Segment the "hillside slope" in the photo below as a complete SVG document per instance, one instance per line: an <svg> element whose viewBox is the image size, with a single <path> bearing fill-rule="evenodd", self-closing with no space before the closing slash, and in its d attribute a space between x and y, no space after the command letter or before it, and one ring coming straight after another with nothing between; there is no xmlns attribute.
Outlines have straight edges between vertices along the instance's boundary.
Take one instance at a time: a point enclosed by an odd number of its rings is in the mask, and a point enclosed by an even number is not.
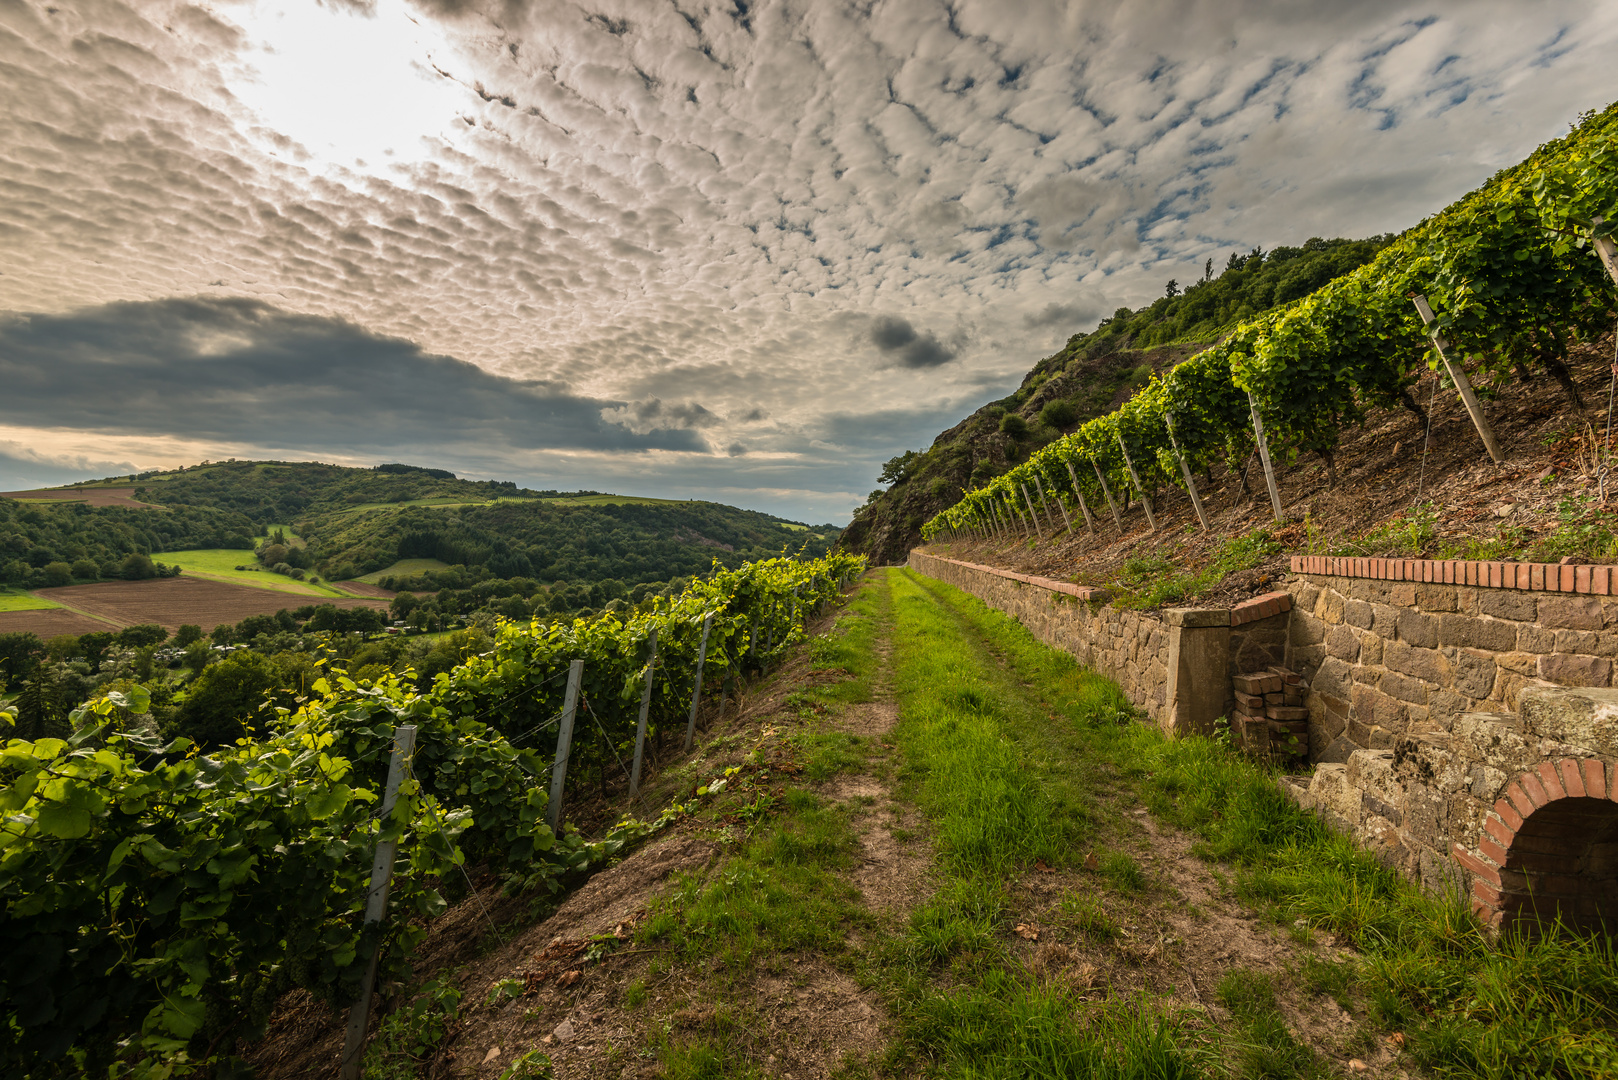
<svg viewBox="0 0 1618 1080"><path fill-rule="evenodd" d="M880 480L891 487L874 493L843 535L843 545L880 563L898 563L919 540L921 525L964 493L1005 472L1059 436L1116 408L1156 373L1164 372L1217 339L1234 322L1289 302L1366 263L1394 238L1383 236L1360 240L1310 238L1304 245L1232 254L1217 277L1210 261L1203 280L1182 288L1170 281L1162 298L1137 309L1121 308L1089 334L1075 334L1060 351L1035 363L1014 394L986 405L937 437L926 451L905 453L889 462Z"/></svg>
<svg viewBox="0 0 1618 1080"><path fill-rule="evenodd" d="M0 498L0 580L30 587L68 584L65 568L47 582L44 568L56 562L72 568L72 581L123 576L119 561L130 554L199 549L239 549L250 563L256 538L290 525L295 538L283 555L293 568L336 581L360 577L411 559L429 559L464 568L455 588L486 578L528 578L543 582L661 582L706 570L716 558L728 567L788 550L823 553L840 532L831 525L814 527L722 504L520 489L512 482L464 480L444 470L393 464L365 470L312 462L227 461L97 481Z"/></svg>

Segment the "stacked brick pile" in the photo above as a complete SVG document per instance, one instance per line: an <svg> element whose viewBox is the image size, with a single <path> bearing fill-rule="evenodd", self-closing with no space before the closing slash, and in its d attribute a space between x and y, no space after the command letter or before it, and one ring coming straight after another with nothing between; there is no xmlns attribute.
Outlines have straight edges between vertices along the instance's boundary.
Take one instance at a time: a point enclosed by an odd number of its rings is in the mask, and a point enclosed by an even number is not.
<svg viewBox="0 0 1618 1080"><path fill-rule="evenodd" d="M1235 706L1231 728L1241 750L1257 757L1285 759L1307 757L1309 737L1309 710L1303 705L1307 687L1301 675L1280 667L1272 667L1268 670L1233 676Z"/></svg>

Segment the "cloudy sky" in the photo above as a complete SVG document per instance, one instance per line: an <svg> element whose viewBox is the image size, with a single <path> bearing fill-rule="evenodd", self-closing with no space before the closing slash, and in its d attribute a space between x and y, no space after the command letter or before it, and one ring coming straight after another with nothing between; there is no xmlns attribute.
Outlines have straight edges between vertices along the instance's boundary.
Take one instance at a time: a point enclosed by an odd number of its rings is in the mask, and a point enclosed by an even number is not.
<svg viewBox="0 0 1618 1080"><path fill-rule="evenodd" d="M209 4L0 0L0 489L232 456L423 464L526 484L716 499L814 521L844 521L873 485L880 464L1011 389L1031 364L1121 304L1140 305L1234 250L1403 229L1613 98L1618 5L1606 0L1395 2L1080 0L1068 4L905 0L543 0L219 0Z"/></svg>

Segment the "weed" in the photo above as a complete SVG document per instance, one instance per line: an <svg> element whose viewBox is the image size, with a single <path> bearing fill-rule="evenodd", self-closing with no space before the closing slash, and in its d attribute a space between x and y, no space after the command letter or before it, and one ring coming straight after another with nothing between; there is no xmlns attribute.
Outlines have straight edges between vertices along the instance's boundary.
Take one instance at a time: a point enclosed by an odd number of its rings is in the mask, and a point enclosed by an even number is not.
<svg viewBox="0 0 1618 1080"><path fill-rule="evenodd" d="M1127 853L1119 851L1107 851L1099 858L1099 871L1113 887L1121 892L1133 893L1142 891L1146 885L1146 880L1136 860Z"/></svg>
<svg viewBox="0 0 1618 1080"><path fill-rule="evenodd" d="M509 1067L500 1074L499 1080L550 1080L554 1076L552 1060L545 1054L537 1049L532 1049L517 1057Z"/></svg>
<svg viewBox="0 0 1618 1080"><path fill-rule="evenodd" d="M1214 587L1231 574L1259 566L1282 550L1267 529L1262 528L1245 535L1227 540L1209 561L1198 571L1185 570L1156 552L1133 555L1126 559L1117 578L1108 584L1115 594L1114 606L1147 610L1193 597Z"/></svg>
<svg viewBox="0 0 1618 1080"><path fill-rule="evenodd" d="M623 1003L626 1008L637 1009L644 1005L648 997L648 988L645 978L636 978L625 989L623 997Z"/></svg>
<svg viewBox="0 0 1618 1080"><path fill-rule="evenodd" d="M449 981L450 975L441 975L422 985L407 1004L382 1018L375 1037L366 1048L363 1061L363 1074L370 1080L417 1080L419 1069L437 1049L458 1017L462 993Z"/></svg>
<svg viewBox="0 0 1618 1080"><path fill-rule="evenodd" d="M1061 906L1073 929L1099 941L1110 941L1118 936L1119 927L1093 896L1083 893L1070 893L1063 898Z"/></svg>
<svg viewBox="0 0 1618 1080"><path fill-rule="evenodd" d="M1299 1077L1328 1077L1330 1073L1312 1050L1298 1042L1289 1029L1276 1004L1274 984L1266 974L1237 968L1222 978L1216 990L1216 999L1233 1014L1242 1029L1242 1038L1236 1048L1241 1077L1262 1080Z"/></svg>

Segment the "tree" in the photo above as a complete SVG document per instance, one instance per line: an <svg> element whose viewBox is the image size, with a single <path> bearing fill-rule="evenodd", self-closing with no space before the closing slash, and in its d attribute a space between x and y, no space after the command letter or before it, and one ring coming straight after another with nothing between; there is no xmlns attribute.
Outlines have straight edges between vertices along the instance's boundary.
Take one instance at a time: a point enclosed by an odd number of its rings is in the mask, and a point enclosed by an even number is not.
<svg viewBox="0 0 1618 1080"><path fill-rule="evenodd" d="M1210 257L1206 260L1204 272L1203 281L1207 282L1212 279L1213 267L1213 259Z"/></svg>
<svg viewBox="0 0 1618 1080"><path fill-rule="evenodd" d="M191 685L187 699L174 721L175 734L184 735L207 747L228 745L244 735L247 722L255 720L266 693L279 687L281 681L278 669L269 659L255 652L246 650L233 654L201 672Z"/></svg>
<svg viewBox="0 0 1618 1080"><path fill-rule="evenodd" d="M407 620L411 612L419 606L420 601L413 593L406 591L395 596L390 604L390 612L395 619Z"/></svg>
<svg viewBox="0 0 1618 1080"><path fill-rule="evenodd" d="M159 572L149 555L139 552L132 552L120 563L120 573L126 580L145 580L157 577Z"/></svg>
<svg viewBox="0 0 1618 1080"><path fill-rule="evenodd" d="M193 624L182 624L175 633L173 644L177 647L184 648L201 639L203 635L200 626Z"/></svg>
<svg viewBox="0 0 1618 1080"><path fill-rule="evenodd" d="M60 561L54 561L47 564L43 569L43 574L47 585L51 587L59 587L71 584L73 577L72 567L68 563Z"/></svg>
<svg viewBox="0 0 1618 1080"><path fill-rule="evenodd" d="M887 461L884 465L879 478L880 483L891 485L901 483L908 479L910 471L916 462L920 455L913 451L908 451Z"/></svg>
<svg viewBox="0 0 1618 1080"><path fill-rule="evenodd" d="M54 667L41 665L24 682L15 702L17 709L17 723L14 733L17 738L34 741L44 738L65 738L71 734L67 720L66 694L63 680Z"/></svg>
<svg viewBox="0 0 1618 1080"><path fill-rule="evenodd" d="M93 559L83 558L74 561L71 565L71 573L73 578L81 580L88 580L92 581L98 579L100 575L100 567Z"/></svg>
<svg viewBox="0 0 1618 1080"><path fill-rule="evenodd" d="M1180 289L1176 279L1172 279L1166 284L1165 296L1171 299L1180 295Z"/></svg>
<svg viewBox="0 0 1618 1080"><path fill-rule="evenodd" d="M118 644L138 648L162 644L168 637L168 632L159 624L141 624L128 627L119 633L116 639Z"/></svg>
<svg viewBox="0 0 1618 1080"><path fill-rule="evenodd" d="M0 635L0 690L8 684L17 685L30 676L46 654L45 644L33 632L13 632Z"/></svg>

